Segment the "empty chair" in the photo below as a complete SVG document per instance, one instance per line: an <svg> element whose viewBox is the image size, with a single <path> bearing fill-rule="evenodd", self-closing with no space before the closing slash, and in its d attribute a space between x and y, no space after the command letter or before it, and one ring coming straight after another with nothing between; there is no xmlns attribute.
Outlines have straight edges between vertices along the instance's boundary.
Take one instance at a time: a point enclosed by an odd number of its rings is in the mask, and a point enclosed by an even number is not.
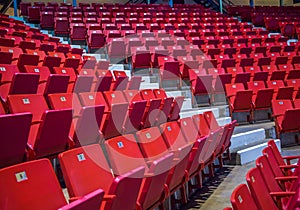
<svg viewBox="0 0 300 210"><path fill-rule="evenodd" d="M266 209L275 210L279 208L275 203L268 189L258 168L252 168L254 169L250 169L246 175L246 179L252 196L256 204L262 209Z"/></svg>
<svg viewBox="0 0 300 210"><path fill-rule="evenodd" d="M39 56L37 55L25 54L25 53L20 55L18 60L18 64L17 64L19 69L21 72L25 72L24 67L26 65L30 65L37 66L39 62Z"/></svg>
<svg viewBox="0 0 300 210"><path fill-rule="evenodd" d="M7 100L8 95L21 94L33 94L37 93L39 80L39 76L38 74L24 73L14 73L13 77L11 82L5 81L7 82L3 84L0 86L1 88L1 98L5 103Z"/></svg>
<svg viewBox="0 0 300 210"><path fill-rule="evenodd" d="M249 209L258 210L257 204L255 202L246 184L241 184L235 188L231 195L231 196L230 200L234 210L245 210Z"/></svg>
<svg viewBox="0 0 300 210"><path fill-rule="evenodd" d="M139 167L132 170L127 173L121 174L116 177L112 174L110 168L100 145L90 145L65 152L59 155L59 159L68 191L71 199L76 197L80 197L84 196L90 192L102 188L105 192L105 202L102 203L101 208L106 209L126 209L130 210L135 208L137 199L144 174L145 168L143 167ZM87 179L91 174L94 178L92 179ZM124 198L124 192L126 192L126 196ZM128 191L129 187L131 191Z"/></svg>
<svg viewBox="0 0 300 210"><path fill-rule="evenodd" d="M71 42L78 41L85 41L86 37L86 29L84 25L85 24L76 23L75 24L71 24L70 27L70 38Z"/></svg>
<svg viewBox="0 0 300 210"><path fill-rule="evenodd" d="M55 35L65 35L69 34L69 23L67 17L57 17L59 18L55 18L54 31Z"/></svg>
<svg viewBox="0 0 300 210"><path fill-rule="evenodd" d="M289 100L273 100L272 102L272 106L273 114L275 121L276 132L278 137L285 137L281 134L288 133L294 133L297 135L299 131L299 126L300 126L298 118L300 111L299 113L299 108L293 108L292 102ZM291 141L292 143L294 139L290 138L292 139L287 140L287 139L284 140L285 144L287 144Z"/></svg>
<svg viewBox="0 0 300 210"><path fill-rule="evenodd" d="M159 205L162 205L162 195L164 190L164 186L167 181L167 179L169 172L169 166L173 160L174 154L170 153L162 157L157 159L148 166L134 137L131 133L130 135L126 135L113 138L106 141L105 144L112 167L113 170L116 175L122 174L140 166L146 167L145 174L152 173L152 176L145 176L143 183L141 187L140 192L138 199L138 204L139 208L144 209L154 208Z"/></svg>
<svg viewBox="0 0 300 210"><path fill-rule="evenodd" d="M260 81L254 81L252 82L248 82L248 89L253 91L252 101L253 109L253 116L252 116L254 121L265 120L270 119L271 117L271 102L273 98L274 89L270 88L265 88L264 82Z"/></svg>
<svg viewBox="0 0 300 210"><path fill-rule="evenodd" d="M96 30L93 30L88 32L88 37L87 39L88 49L90 53L91 51L101 49L105 44L105 38L104 34L103 34Z"/></svg>
<svg viewBox="0 0 300 210"><path fill-rule="evenodd" d="M42 13L41 11L40 23L40 27L43 29L53 29L54 27L54 16L53 12L43 11Z"/></svg>
<svg viewBox="0 0 300 210"><path fill-rule="evenodd" d="M8 102L10 110L13 113L31 112L33 116L31 128L29 137L27 142L29 158L31 159L43 157L50 157L57 154L62 151L66 150L69 142L69 138L68 136L72 119L72 109L53 110L49 110L46 101L42 95L22 94L24 95L12 95L8 96Z"/></svg>
<svg viewBox="0 0 300 210"><path fill-rule="evenodd" d="M28 9L28 21L34 23L39 23L40 21L40 7L34 6L29 6Z"/></svg>
<svg viewBox="0 0 300 210"><path fill-rule="evenodd" d="M50 161L46 159L40 159L8 167L0 170L1 178L0 185L2 189L6 188L6 191L1 191L0 207L4 209L17 209L25 207L31 209L60 209L58 208L67 209L77 209L76 207L86 208L95 210L99 208L104 194L103 190L98 189L88 194L81 200L75 201L75 203L68 205L52 167ZM23 196L25 192L27 196ZM46 183L47 187L44 187Z"/></svg>
<svg viewBox="0 0 300 210"><path fill-rule="evenodd" d="M208 105L211 103L212 89L213 91L212 86L213 76L211 75L200 75L196 77L196 81L194 82L192 82L191 89L193 95L192 100L193 105L199 106L204 105Z"/></svg>
<svg viewBox="0 0 300 210"><path fill-rule="evenodd" d="M181 86L181 82L180 71L179 62L174 60L173 58L163 57L159 57L158 60L160 67L160 87L164 87L164 83L176 80L176 87L180 88Z"/></svg>
<svg viewBox="0 0 300 210"><path fill-rule="evenodd" d="M1 145L0 166L1 168L7 166L15 164L22 162L26 160L26 153L27 141L29 134L32 117L32 114L28 113L22 113L18 114L9 114L0 116L0 121L1 127L0 125L1 135L1 141L2 147Z"/></svg>
<svg viewBox="0 0 300 210"><path fill-rule="evenodd" d="M293 100L293 94L294 88L290 86L285 87L284 82L281 80L275 80L273 81L267 81L267 84L268 88L273 88L274 90L274 94L273 98L274 100L278 100L283 99L281 100L288 99Z"/></svg>
<svg viewBox="0 0 300 210"><path fill-rule="evenodd" d="M253 91L251 90L246 90L244 89L244 85L240 83L236 83L238 84L225 84L226 94L229 103L231 116L239 122L248 122L252 119L250 119L251 115L250 116L251 108ZM235 116L235 113L241 113L240 116Z"/></svg>

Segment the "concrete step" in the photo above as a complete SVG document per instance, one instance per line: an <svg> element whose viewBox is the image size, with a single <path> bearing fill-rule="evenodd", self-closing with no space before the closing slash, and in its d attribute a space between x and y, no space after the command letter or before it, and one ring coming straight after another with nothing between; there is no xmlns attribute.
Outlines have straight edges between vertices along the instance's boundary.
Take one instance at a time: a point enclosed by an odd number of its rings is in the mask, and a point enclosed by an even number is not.
<svg viewBox="0 0 300 210"><path fill-rule="evenodd" d="M226 106L213 106L215 107L210 107L192 108L193 109L182 110L180 114L181 114L182 118L186 117L190 117L197 114L201 114L207 111L212 111L217 119L223 117L229 117L231 122L231 118L226 113L224 110L228 107Z"/></svg>
<svg viewBox="0 0 300 210"><path fill-rule="evenodd" d="M191 98L185 98L185 99L182 106L181 111L188 110L192 109L192 105Z"/></svg>
<svg viewBox="0 0 300 210"><path fill-rule="evenodd" d="M266 146L267 148L267 143L269 139L265 139L259 144L245 148L245 149L238 150L236 154L236 164L243 165L250 162L255 161L258 157L262 155L262 151ZM278 148L281 150L280 145L281 144L279 139L276 139L275 142Z"/></svg>
<svg viewBox="0 0 300 210"><path fill-rule="evenodd" d="M262 123L259 125L237 126L231 139L231 144L230 148L233 158L233 163L236 164L242 165L256 160L258 156L260 156L263 149L267 146L267 142L270 138L275 139L274 132L274 128L272 123ZM276 142L280 148L280 141L276 141Z"/></svg>
<svg viewBox="0 0 300 210"><path fill-rule="evenodd" d="M159 89L159 84L157 83L152 83L142 82L140 86L140 90L143 89Z"/></svg>

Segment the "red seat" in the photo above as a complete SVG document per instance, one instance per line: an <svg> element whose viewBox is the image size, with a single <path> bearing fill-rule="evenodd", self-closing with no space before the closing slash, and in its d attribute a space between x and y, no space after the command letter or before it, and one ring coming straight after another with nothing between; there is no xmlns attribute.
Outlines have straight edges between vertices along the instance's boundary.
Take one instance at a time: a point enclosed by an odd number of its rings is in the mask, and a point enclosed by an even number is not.
<svg viewBox="0 0 300 210"><path fill-rule="evenodd" d="M274 90L274 94L273 99L279 100L282 99L287 99L292 100L293 98L293 94L294 88L290 86L285 87L284 82L281 80L275 80L273 81L267 81L267 84L268 88L273 88Z"/></svg>
<svg viewBox="0 0 300 210"><path fill-rule="evenodd" d="M59 159L68 190L71 199L77 197L82 197L90 192L102 188L105 192L105 202L102 202L101 209L126 209L130 210L135 208L137 199L145 169L144 167L138 167L126 173L121 174L116 177L112 174L105 156L100 146L101 145L91 145L65 152L59 155ZM87 179L86 177L92 175L95 177L92 179ZM127 197L123 196L125 191L127 192ZM126 190L131 189L130 192Z"/></svg>
<svg viewBox="0 0 300 210"><path fill-rule="evenodd" d="M278 138L281 134L288 132L294 132L298 133L299 131L300 124L298 116L299 116L300 112L298 108L293 108L292 102L289 100L275 100L273 101L272 102L272 108L275 120L275 121L276 130Z"/></svg>
<svg viewBox="0 0 300 210"><path fill-rule="evenodd" d="M0 204L1 208L18 209L27 206L27 208L36 209L56 209L60 208L65 209L76 209L75 204L83 208L93 207L94 210L99 209L100 204L104 193L103 190L97 190L89 194L82 200L77 201L73 204L67 205L65 198L55 174L52 168L50 161L46 159L39 160L28 162L5 168L0 170L1 177L3 177L0 182L1 189L6 188L5 197L2 190L1 195L1 199ZM46 189L44 184L48 184ZM26 196L24 196L24 192L26 192ZM93 199L90 201L86 200L88 199ZM35 199L31 200L33 196Z"/></svg>
<svg viewBox="0 0 300 210"><path fill-rule="evenodd" d="M146 169L145 173L153 173L153 176L145 177L141 187L137 205L142 209L154 208L162 203L162 195L164 191L164 186L167 180L167 177L169 173L168 166L171 165L174 156L171 152L162 157L157 159L148 166L135 139L133 135L125 135L110 139L105 142L106 147L114 173L118 175L122 174L135 168L143 165ZM161 171L161 167L167 170Z"/></svg>
<svg viewBox="0 0 300 210"><path fill-rule="evenodd" d="M71 124L72 118L72 109L53 110L49 110L45 100L43 96L41 95L23 94L25 95L12 95L8 96L8 101L9 107L12 113L31 112L33 116L31 128L29 138L27 143L28 147L29 158L31 159L43 157L50 157L59 153L67 149L68 142L69 140L68 136Z"/></svg>
<svg viewBox="0 0 300 210"><path fill-rule="evenodd" d="M5 80L2 81L1 90L1 97L2 101L6 102L7 100L8 95L19 94L33 94L37 93L38 86L39 80L39 76L38 74L24 73L15 73L13 76L11 81L7 81L4 83ZM9 77L8 73L7 75L2 77Z"/></svg>
<svg viewBox="0 0 300 210"><path fill-rule="evenodd" d="M250 114L252 101L252 97L253 93L252 90L246 90L245 91L244 86L241 82L236 84L226 84L225 87L228 100L230 108L230 112L233 117L234 112L235 113L241 113L239 112L245 113L245 116L238 120L239 121L249 121L250 119Z"/></svg>
<svg viewBox="0 0 300 210"><path fill-rule="evenodd" d="M0 116L0 124L2 142L0 160L0 168L4 167L22 162L26 160L26 152L27 142L29 134L32 117L31 113L21 113L19 114L9 114Z"/></svg>
<svg viewBox="0 0 300 210"><path fill-rule="evenodd" d="M241 184L235 188L231 195L231 196L230 200L233 207L233 209L240 210L245 210L249 209L258 210L257 204L255 202L246 184Z"/></svg>

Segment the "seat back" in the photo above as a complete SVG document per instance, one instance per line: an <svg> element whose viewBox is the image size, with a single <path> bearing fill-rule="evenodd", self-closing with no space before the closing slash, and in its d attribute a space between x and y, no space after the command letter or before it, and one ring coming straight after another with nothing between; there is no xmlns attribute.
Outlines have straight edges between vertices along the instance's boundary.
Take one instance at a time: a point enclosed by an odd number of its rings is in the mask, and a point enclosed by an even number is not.
<svg viewBox="0 0 300 210"><path fill-rule="evenodd" d="M246 179L251 193L253 198L259 209L270 210L276 210L278 209L269 193L268 189L258 168L252 168L254 169L250 169L246 175Z"/></svg>
<svg viewBox="0 0 300 210"><path fill-rule="evenodd" d="M107 103L102 93L100 92L83 92L78 94L80 101L83 106L88 106L103 105L105 107L104 112L107 113L110 109L111 108Z"/></svg>
<svg viewBox="0 0 300 210"><path fill-rule="evenodd" d="M261 156L256 159L256 166L260 171L265 183L267 187L269 192L281 192L282 190L278 183L275 179L275 176L267 158L267 156Z"/></svg>
<svg viewBox="0 0 300 210"><path fill-rule="evenodd" d="M162 123L159 127L163 137L165 139L166 143L170 149L175 151L176 150L189 144L189 143L185 138L185 137L178 124L176 121L171 121L173 122L167 122L163 124Z"/></svg>
<svg viewBox="0 0 300 210"><path fill-rule="evenodd" d="M82 107L81 112L80 110L79 116L80 116L76 123L74 133L73 140L76 145L80 145L82 146L99 143L103 141L103 137L101 132L100 131L100 126L103 119L104 110L104 106L102 105L97 105L95 106L88 106Z"/></svg>
<svg viewBox="0 0 300 210"><path fill-rule="evenodd" d="M287 109L293 109L293 106L291 101L289 100L273 100L272 103L272 107L273 113L275 116L279 115L283 115Z"/></svg>
<svg viewBox="0 0 300 210"><path fill-rule="evenodd" d="M69 142L69 134L72 121L72 109L62 109L60 110L48 110L43 114L42 121L39 127L35 141L29 143L31 148L33 148L35 154L34 154L36 158L50 156L55 155L66 150Z"/></svg>
<svg viewBox="0 0 300 210"><path fill-rule="evenodd" d="M256 97L254 102L255 106L254 108L271 108L271 103L273 96L274 90L272 89L261 89L257 91Z"/></svg>
<svg viewBox="0 0 300 210"><path fill-rule="evenodd" d="M66 93L68 88L69 80L70 77L67 75L61 75L51 74L48 78L43 94L46 96L50 94L61 93Z"/></svg>
<svg viewBox="0 0 300 210"><path fill-rule="evenodd" d="M50 161L46 159L41 159L24 163L1 169L0 170L1 178L0 183L1 189L7 189L0 191L0 205L1 209L21 209L25 207L31 209L57 209L67 204L58 181L54 172L51 165Z"/></svg>
<svg viewBox="0 0 300 210"><path fill-rule="evenodd" d="M235 188L231 195L231 196L230 200L233 207L233 209L240 210L245 210L249 209L258 210L258 208L254 201L250 192L246 184L241 184Z"/></svg>
<svg viewBox="0 0 300 210"><path fill-rule="evenodd" d="M111 105L111 111L106 118L106 119L101 129L105 139L111 138L119 135L122 133L123 125L127 113L128 107L128 103L117 103Z"/></svg>
<svg viewBox="0 0 300 210"><path fill-rule="evenodd" d="M185 99L185 97L183 96L178 96L174 98L173 105L169 118L169 121L178 120L180 117L180 113L183 103Z"/></svg>
<svg viewBox="0 0 300 210"><path fill-rule="evenodd" d="M68 204L63 207L58 209L59 210L79 210L84 209L95 210L99 210L101 205L102 200L104 196L104 192L102 189L98 189L93 192L86 195L79 199Z"/></svg>
<svg viewBox="0 0 300 210"><path fill-rule="evenodd" d="M240 91L236 92L236 94L234 102L234 109L237 110L244 110L251 109L252 99L253 92L250 90L243 90L245 91Z"/></svg>
<svg viewBox="0 0 300 210"><path fill-rule="evenodd" d="M49 103L51 108L56 110L65 109L72 109L73 111L73 115L78 116L81 109L81 105L77 95L76 94L68 93L55 93L57 94L52 94L48 95Z"/></svg>
<svg viewBox="0 0 300 210"><path fill-rule="evenodd" d="M27 141L29 134L32 117L32 114L28 113L22 113L18 114L9 114L0 116L1 149L0 156L0 167L4 167L10 165L22 162L26 159L26 153Z"/></svg>
<svg viewBox="0 0 300 210"><path fill-rule="evenodd" d="M96 84L95 89L94 91L99 92L109 91L110 89L113 77L111 76L99 76Z"/></svg>
<svg viewBox="0 0 300 210"><path fill-rule="evenodd" d="M137 140L138 143L141 149L143 156L147 159L153 161L169 153L168 145L167 145L162 136L161 133L157 127L149 127L151 128L144 129L136 132Z"/></svg>
<svg viewBox="0 0 300 210"><path fill-rule="evenodd" d="M136 130L140 130L143 118L143 117L145 113L147 103L144 99L143 101L138 101L132 102L128 111L128 114L125 120L123 127L123 133L132 133L138 131Z"/></svg>
<svg viewBox="0 0 300 210"><path fill-rule="evenodd" d="M70 150L59 154L59 160L70 198L75 197L81 197L91 192L100 188L102 189L108 194L109 190L114 178L111 173L110 168L105 157L100 145L96 144Z"/></svg>
<svg viewBox="0 0 300 210"><path fill-rule="evenodd" d="M47 104L43 96L42 95L30 94L24 94L22 95L9 95L8 98L8 103L11 113L31 112L33 116L31 121L37 121L41 120L42 116L45 111L49 109Z"/></svg>
<svg viewBox="0 0 300 210"><path fill-rule="evenodd" d="M39 81L39 76L38 74L30 73L16 73L13 77L9 92L10 95L17 94L36 94L37 92Z"/></svg>
<svg viewBox="0 0 300 210"><path fill-rule="evenodd" d="M73 92L75 93L86 92L90 92L92 87L92 85L94 78L93 76L83 75L78 75L74 85Z"/></svg>

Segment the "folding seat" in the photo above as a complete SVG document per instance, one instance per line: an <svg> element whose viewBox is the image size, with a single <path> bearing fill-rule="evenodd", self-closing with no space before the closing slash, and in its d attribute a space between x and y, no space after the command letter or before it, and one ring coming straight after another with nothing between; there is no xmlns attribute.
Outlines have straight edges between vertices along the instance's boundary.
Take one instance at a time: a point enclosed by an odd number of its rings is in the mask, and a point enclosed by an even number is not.
<svg viewBox="0 0 300 210"><path fill-rule="evenodd" d="M54 16L53 12L47 11L43 11L41 12L40 23L40 27L43 29L53 29L54 27Z"/></svg>
<svg viewBox="0 0 300 210"><path fill-rule="evenodd" d="M110 59L116 59L120 60L120 61L125 59L126 57L126 45L123 39L119 39L115 38L109 43L108 44L108 55Z"/></svg>
<svg viewBox="0 0 300 210"><path fill-rule="evenodd" d="M98 70L97 72L96 70L97 79L97 83L96 83L94 91L98 92L109 91L112 83L113 78L112 75L102 75L101 76L100 71L103 73L104 73L109 70L103 70L105 71Z"/></svg>
<svg viewBox="0 0 300 210"><path fill-rule="evenodd" d="M295 70L296 69L300 69L300 56L296 56L292 57L291 65L292 63L293 65Z"/></svg>
<svg viewBox="0 0 300 210"><path fill-rule="evenodd" d="M169 118L173 105L174 98L172 97L168 97L164 90L162 89L154 89L153 92L156 98L161 99L161 108L160 106L161 111L158 116L157 121L157 123L158 125L164 123L165 121L166 123Z"/></svg>
<svg viewBox="0 0 300 210"><path fill-rule="evenodd" d="M0 170L1 175L3 178L0 184L2 188L9 188L5 193L5 200L1 199L1 208L22 208L25 204L28 208L37 209L35 208L52 209L77 209L76 206L84 208L99 209L104 193L101 189L93 191L94 192L88 194L81 200L75 201L75 203L68 205L62 192L59 183L49 160L45 159L41 159L5 168ZM28 197L23 195L23 193L28 190L27 194L30 198L35 197L35 200L28 203ZM45 183L50 186L46 188L44 186ZM45 176L42 180L40 175ZM14 200L17 196L18 200Z"/></svg>
<svg viewBox="0 0 300 210"><path fill-rule="evenodd" d="M169 55L169 51L162 46L158 46L154 47L150 47L150 51L152 55L152 60L151 58L153 68L155 68L159 67L158 60L159 56L160 57L168 56Z"/></svg>
<svg viewBox="0 0 300 210"><path fill-rule="evenodd" d="M203 160L204 155L209 144L207 140L207 136L200 134L199 130L196 128L192 118L188 117L189 118L183 118L179 120L179 123L181 131L185 137L187 141L193 143L193 148L190 153L190 161L188 165L187 170L189 174L189 178L190 180L195 177L197 186L200 187L202 186L202 177L200 172L204 169L204 165ZM188 183L191 187L192 183Z"/></svg>
<svg viewBox="0 0 300 210"><path fill-rule="evenodd" d="M49 100L52 108L58 109L73 108L73 123L71 127L69 135L71 139L71 143L75 146L81 146L103 142L103 137L100 131L100 126L103 119L104 109L105 105L97 105L95 104L91 106L87 106L81 107L80 102L75 94L68 93L66 94L53 94L49 95Z"/></svg>
<svg viewBox="0 0 300 210"><path fill-rule="evenodd" d="M267 52L267 56L274 57L281 56L281 52L282 48L281 46L271 46Z"/></svg>
<svg viewBox="0 0 300 210"><path fill-rule="evenodd" d="M260 208L267 209L278 209L278 207L275 203L270 194L264 181L261 173L258 168L251 168L246 175L246 179L252 196L255 202ZM276 195L275 193L274 191L274 195Z"/></svg>
<svg viewBox="0 0 300 210"><path fill-rule="evenodd" d="M261 174L266 186L270 193L275 193L274 197L274 201L275 199L277 205L281 207L286 205L287 201L282 201L282 195L278 195L276 197L276 193L279 194L281 191L281 193L285 193L285 196L283 197L293 196L295 193L295 191L291 190L292 191L288 190L288 192L284 191L277 180L280 177L275 177L274 173L273 173L272 169L268 160L268 156L260 156L256 161L256 165L259 170L260 170ZM292 177L295 179L297 179L297 177ZM290 181L292 180L290 176Z"/></svg>
<svg viewBox="0 0 300 210"><path fill-rule="evenodd" d="M262 81L254 81L252 82L248 82L248 89L253 91L252 103L253 107L253 116L252 116L254 121L265 120L270 119L271 115L271 102L273 98L274 89L270 88L265 88L264 82Z"/></svg>
<svg viewBox="0 0 300 210"><path fill-rule="evenodd" d="M213 90L213 98L212 103L215 104L223 104L227 103L226 97L225 94L225 84L231 84L232 78L232 74L223 73L219 73L221 74L216 75L212 82Z"/></svg>
<svg viewBox="0 0 300 210"><path fill-rule="evenodd" d="M135 168L143 165L146 169L145 173L153 173L153 176L145 177L141 186L140 193L137 201L139 208L144 209L154 208L162 203L162 195L164 190L163 187L167 180L169 170L158 171L159 168L168 166L170 165L174 155L170 153L158 159L154 162L150 163L149 167L147 166L146 161L143 156L133 135L126 135L122 136L113 138L106 141L105 144L112 167L115 174L119 175L131 170Z"/></svg>
<svg viewBox="0 0 300 210"><path fill-rule="evenodd" d="M153 127L138 131L136 134L138 143L141 149L141 151L146 160L151 161L155 161L155 160L168 154L172 151L174 154L173 164L164 170L170 170L166 185L168 190L168 193L173 194L177 189L182 188L182 181L184 176L184 172L188 162L188 154L191 147L187 143L181 133L182 139L175 143L172 141L175 140L176 141L178 139L169 139L173 137L168 136L168 140L163 138L160 131L157 127ZM186 203L185 193L181 190L181 199L183 203ZM174 122L176 126L178 122ZM169 128L171 131L172 129L170 126ZM151 139L151 142L148 140Z"/></svg>
<svg viewBox="0 0 300 210"><path fill-rule="evenodd" d="M163 103L161 98L156 98L152 90L150 89L143 89L145 90L141 90L140 93L142 99L147 101L147 105L143 119L142 125L144 129L145 128L153 126L157 123L158 118L161 113L162 110L161 110ZM134 97L135 98L134 100L138 99L135 97Z"/></svg>
<svg viewBox="0 0 300 210"><path fill-rule="evenodd" d="M281 184L281 190L290 191L295 191L295 189L299 183L298 184L299 164L299 159L298 161L295 165L291 164L290 160L295 160L299 157L297 156L289 156L288 160L287 160L289 164L285 163L285 160L282 158L280 153L275 143L274 144L274 140L270 140L270 146L268 141L268 147L264 148L262 152L264 157L260 157L260 162L265 162L266 168L269 167L267 170L266 174L277 179L280 177L284 177L287 181L279 181L277 184ZM277 157L281 162L282 160L283 164L281 166L277 161ZM274 183L273 183L268 180L268 181L265 182L271 185L274 185ZM263 173L263 170L260 166L256 166L262 171ZM270 174L270 170L272 174L271 176ZM267 159L264 158L266 157ZM277 187L276 185L274 186Z"/></svg>
<svg viewBox="0 0 300 210"><path fill-rule="evenodd" d="M199 65L200 65L198 61L196 60L191 56L179 56L181 57L177 57L177 59L180 63L180 67L181 77L183 80L189 80L190 78L189 73L190 69L191 71L195 69L199 69Z"/></svg>
<svg viewBox="0 0 300 210"><path fill-rule="evenodd" d="M11 64L13 59L13 52L5 52L1 51L0 54L0 64Z"/></svg>
<svg viewBox="0 0 300 210"><path fill-rule="evenodd" d="M50 55L49 55L45 57L43 62L43 66L47 66L50 70L52 72L54 72L54 68L56 67L60 67L61 63L62 57L60 57L59 58L58 53L56 53L57 55L54 54L54 56Z"/></svg>
<svg viewBox="0 0 300 210"><path fill-rule="evenodd" d="M249 209L257 210L259 209L252 196L250 191L246 184L241 184L237 186L232 193L231 196L230 200L233 207L233 209L240 210L245 210L251 208Z"/></svg>
<svg viewBox="0 0 300 210"><path fill-rule="evenodd" d="M48 67L44 66L37 66L25 65L24 68L26 73L35 73L39 75L39 84L37 93L43 94L45 87L47 81L49 76L50 76L50 71Z"/></svg>
<svg viewBox="0 0 300 210"><path fill-rule="evenodd" d="M29 159L34 159L44 157L52 157L61 152L67 149L69 139L68 136L72 119L72 109L53 110L49 110L46 101L42 95L22 94L24 95L12 95L8 96L8 104L11 111L13 113L31 112L33 116L31 128L30 133L27 144L28 152Z"/></svg>
<svg viewBox="0 0 300 210"><path fill-rule="evenodd" d="M146 68L151 69L152 67L151 55L149 50L148 50L144 47L134 47L131 49L132 57L132 67L134 72L136 68Z"/></svg>
<svg viewBox="0 0 300 210"><path fill-rule="evenodd" d="M180 117L180 112L183 105L183 103L185 99L185 97L183 96L178 96L174 98L172 109L169 117L169 121L174 121L179 119Z"/></svg>
<svg viewBox="0 0 300 210"><path fill-rule="evenodd" d="M180 72L179 62L170 57L160 57L159 56L158 61L160 68L160 86L162 87L164 86L163 82L164 82L167 80L176 81L176 86L180 88L181 87L181 83Z"/></svg>
<svg viewBox="0 0 300 210"><path fill-rule="evenodd" d="M90 52L93 50L98 50L102 48L105 44L105 38L104 34L102 34L100 30L89 30L88 33L87 40L89 53Z"/></svg>
<svg viewBox="0 0 300 210"><path fill-rule="evenodd" d="M28 16L28 7L32 6L31 5L31 2L20 2L20 16Z"/></svg>
<svg viewBox="0 0 300 210"><path fill-rule="evenodd" d="M237 119L239 123L240 122L246 122L250 120L250 116L252 100L253 91L251 90L246 90L244 89L244 85L240 83L236 83L238 84L226 84L225 86L226 92L226 96L227 96L230 108L230 112L233 119Z"/></svg>
<svg viewBox="0 0 300 210"><path fill-rule="evenodd" d="M295 56L296 56L295 46L291 45L289 46L284 46L282 51L282 55L284 56L288 56L290 58L294 57Z"/></svg>
<svg viewBox="0 0 300 210"><path fill-rule="evenodd" d="M275 122L277 137L282 137L282 134L291 132L297 134L299 130L300 123L298 119L299 111L299 109L293 109L292 102L289 100L275 100L273 101L272 102L272 107L273 113L275 120ZM285 142L285 144L289 143L292 139L288 142ZM284 140L287 141L287 139Z"/></svg>
<svg viewBox="0 0 300 210"><path fill-rule="evenodd" d="M38 86L39 80L39 75L35 74L23 73L15 73L12 78L11 82L6 81L6 83L2 83L1 88L1 97L2 101L6 102L7 100L8 95L21 94L33 94L37 93Z"/></svg>
<svg viewBox="0 0 300 210"><path fill-rule="evenodd" d="M24 69L24 65L30 65L37 66L39 62L39 56L37 55L24 54L26 53L22 54L21 54L18 60L18 64L17 64L20 71L22 72L26 71Z"/></svg>
<svg viewBox="0 0 300 210"><path fill-rule="evenodd" d="M197 114L192 117L197 129L200 130L201 135L207 135L207 141L209 142L204 149L206 151L204 155L200 161L204 166L205 168L207 165L209 172L209 176L213 177L214 176L214 172L213 167L214 169L213 162L215 161L216 157L216 152L221 145L223 128L220 128L213 131L212 131L207 122L202 114Z"/></svg>
<svg viewBox="0 0 300 210"><path fill-rule="evenodd" d="M280 70L289 71L293 69L294 69L293 65L288 63L288 58L289 60L288 56L278 56L280 57L276 57L275 61L275 65L277 65L277 68Z"/></svg>
<svg viewBox="0 0 300 210"><path fill-rule="evenodd" d="M65 152L59 155L59 159L62 169L64 178L66 182L67 188L71 199L77 197L81 197L92 191L96 190L100 188L104 190L105 194L104 196L105 202L102 202L101 207L103 209L134 209L135 207L145 170L145 167L139 167L129 171L129 172L115 176L111 172L110 168L100 145L91 145ZM87 173L100 178L86 179ZM126 199L123 195L125 191L127 192ZM130 188L130 192L126 190Z"/></svg>
<svg viewBox="0 0 300 210"><path fill-rule="evenodd" d="M287 86L291 86L294 87L293 98L295 99L299 98L300 94L300 87L299 89L300 85L300 79L290 79L286 80L286 82Z"/></svg>
<svg viewBox="0 0 300 210"><path fill-rule="evenodd" d="M294 88L291 86L285 86L283 81L281 80L274 80L272 81L267 81L266 83L268 87L269 88L273 88L274 90L274 92L273 99L279 100L277 99L288 99L292 100L293 98L293 94Z"/></svg>
<svg viewBox="0 0 300 210"><path fill-rule="evenodd" d="M85 41L86 37L86 29L84 24L82 23L77 23L73 24L70 24L70 38L71 42L78 41Z"/></svg>
<svg viewBox="0 0 300 210"><path fill-rule="evenodd" d="M31 113L22 113L18 114L9 114L0 116L1 132L2 140L3 140L2 144L3 144L0 157L0 168L15 164L22 162L26 160L26 149L32 117ZM17 130L19 132L13 132Z"/></svg>
<svg viewBox="0 0 300 210"><path fill-rule="evenodd" d="M66 17L56 17L55 19L54 30L54 34L57 35L65 35L69 34L69 25L68 18Z"/></svg>
<svg viewBox="0 0 300 210"><path fill-rule="evenodd" d="M192 104L197 106L206 105L211 103L212 90L212 86L213 76L211 75L199 75L196 79L196 81L192 83L191 90L193 95L192 102L193 100Z"/></svg>
<svg viewBox="0 0 300 210"><path fill-rule="evenodd" d="M291 70L287 72L286 80L296 79L300 79L300 70Z"/></svg>
<svg viewBox="0 0 300 210"><path fill-rule="evenodd" d="M72 51L69 55L68 53L63 66L66 67L71 67L76 71L74 72L79 72L79 65L81 64L82 60L82 56L78 54L72 53ZM73 48L72 50L76 49L77 48ZM81 49L80 50L81 52Z"/></svg>
<svg viewBox="0 0 300 210"><path fill-rule="evenodd" d="M41 11L40 7L35 6L32 6L28 7L28 21L32 23L39 23L40 21L40 11Z"/></svg>
<svg viewBox="0 0 300 210"><path fill-rule="evenodd" d="M277 164L283 169L281 169L285 174L286 170L283 168L287 168L288 171L290 168L294 168L298 166L297 165L295 166L294 167L292 163L291 165L291 160L299 158L299 156L282 156L275 143L274 140L270 140L269 142L268 140L268 152L267 150L263 150L263 154L265 155L270 154L271 157L271 153L273 154L275 159L276 159ZM299 163L298 165L299 168ZM275 174L275 171L274 172Z"/></svg>

